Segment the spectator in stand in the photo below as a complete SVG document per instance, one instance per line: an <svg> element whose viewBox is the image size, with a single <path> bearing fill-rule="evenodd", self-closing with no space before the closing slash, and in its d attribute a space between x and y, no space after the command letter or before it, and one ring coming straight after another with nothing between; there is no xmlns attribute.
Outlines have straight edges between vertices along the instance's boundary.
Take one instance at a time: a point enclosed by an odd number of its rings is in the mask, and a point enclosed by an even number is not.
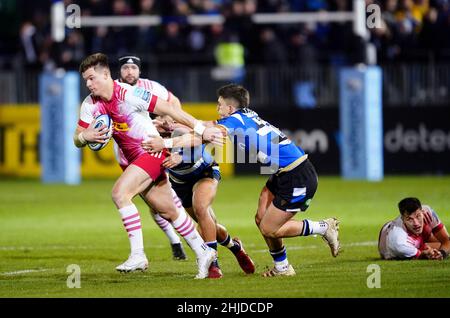
<svg viewBox="0 0 450 318"><path fill-rule="evenodd" d="M25 64L31 67L41 69L44 65L51 66L54 61L58 64L66 65L75 51L84 50L84 55L100 51L113 56L129 50L143 52L145 61L149 54L156 63L164 62L168 52L178 54L177 63L214 65L214 58L211 58L211 46L206 40L214 34L238 34L240 43L244 47L246 64L258 64L262 62L259 48L258 25L254 23L251 16L256 13L308 12L321 11L352 11L351 1L341 0L153 0L83 0L78 2L83 16L160 15L164 24L160 26L130 27L109 27L105 26L81 29L79 35L74 34L62 44L52 42L47 2L37 2L22 10L19 16L23 16L21 29L17 31L17 46L22 47ZM381 28L371 30L371 40L377 49L379 63L401 60L419 61L424 58L448 59L450 43L450 0L366 0L366 4L376 4L380 6L382 15ZM317 52L321 52L320 61L335 64L354 63L363 60L360 40L354 38L351 23L322 23L308 24L309 31L306 41ZM192 26L185 24L186 16L193 14L222 14L225 19L225 25ZM302 35L291 36L291 25L276 25L276 32L283 49L277 48L277 52L286 51L291 52L293 43L303 42ZM292 57L299 54L290 54L290 62L301 63L302 58L292 61ZM74 48L73 41L76 37L82 42ZM75 1L67 0L63 3L67 5ZM60 48L66 44L70 45L68 49ZM264 31L265 36L271 32Z"/></svg>

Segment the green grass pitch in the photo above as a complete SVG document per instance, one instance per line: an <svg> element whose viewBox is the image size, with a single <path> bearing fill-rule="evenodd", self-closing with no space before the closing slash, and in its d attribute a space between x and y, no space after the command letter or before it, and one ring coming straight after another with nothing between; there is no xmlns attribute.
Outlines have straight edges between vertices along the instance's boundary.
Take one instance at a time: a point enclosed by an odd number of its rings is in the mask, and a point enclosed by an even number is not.
<svg viewBox="0 0 450 318"><path fill-rule="evenodd" d="M247 251L256 263L258 273L248 276L242 273L231 252L219 246L220 263L225 277L219 280L193 280L196 270L194 254L185 246L189 259L181 262L172 260L168 240L151 219L140 198L135 199L142 216L146 254L150 262L148 271L120 275L114 268L127 258L129 249L126 235L110 197L113 180L85 181L80 186L44 185L35 180L0 180L0 297L246 297L254 298L345 297L450 297L450 261L383 261L379 259L376 242L380 227L388 220L397 216L396 203L405 196L417 196L436 210L444 224L450 224L450 177L387 177L383 182L375 183L343 180L335 177L320 177L318 190L309 210L295 217L315 220L336 215L341 221L341 241L344 251L336 258L331 257L329 249L320 237L298 237L285 240L289 260L297 272L295 277L264 278L259 275L272 261L264 242L253 221L259 193L265 182L264 177L241 177L222 180L214 207L218 220L227 227L232 236L239 236L243 241ZM81 288L68 288L66 284L69 273L65 272L70 264L77 264L81 270ZM371 273L366 271L370 264L379 264L381 272L381 288L367 288L367 280Z"/></svg>

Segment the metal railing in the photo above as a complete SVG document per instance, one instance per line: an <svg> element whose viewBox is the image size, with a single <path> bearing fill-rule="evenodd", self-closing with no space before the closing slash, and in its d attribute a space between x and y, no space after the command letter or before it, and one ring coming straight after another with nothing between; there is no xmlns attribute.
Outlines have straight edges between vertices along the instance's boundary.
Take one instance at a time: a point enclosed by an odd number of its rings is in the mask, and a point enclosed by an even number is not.
<svg viewBox="0 0 450 318"><path fill-rule="evenodd" d="M337 107L339 102L339 95L338 68L329 66L292 67L287 65L273 67L247 66L242 84L248 88L251 93L251 106L256 107ZM413 106L450 105L450 64L397 64L383 66L383 102L385 106ZM216 102L216 89L232 80L215 79L213 75L214 68L209 67L167 68L158 67L143 71L142 76L156 80L164 85L184 102ZM35 72L17 71L15 72L0 72L0 104L11 103L38 103L39 73ZM80 93L82 99L89 93L82 82Z"/></svg>

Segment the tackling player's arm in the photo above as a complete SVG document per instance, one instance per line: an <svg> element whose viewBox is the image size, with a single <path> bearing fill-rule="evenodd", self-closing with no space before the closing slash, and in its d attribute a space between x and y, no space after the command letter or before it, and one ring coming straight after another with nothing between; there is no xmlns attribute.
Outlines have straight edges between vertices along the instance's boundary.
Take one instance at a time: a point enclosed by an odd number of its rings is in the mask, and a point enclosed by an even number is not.
<svg viewBox="0 0 450 318"><path fill-rule="evenodd" d="M192 132L187 134L172 138L164 139L164 144L165 148L186 147L195 147L200 145L203 143L210 143L210 141L203 140L199 136ZM227 129L222 125L212 125L213 122L205 122L208 127L212 127L221 134L219 135L222 140L227 136ZM222 145L224 144L224 141L219 144Z"/></svg>
<svg viewBox="0 0 450 318"><path fill-rule="evenodd" d="M162 137L152 137L142 142L143 149L149 152L158 152L164 149L191 147L195 147L200 145L205 141L193 132L185 134L176 137L163 139ZM220 138L224 139L227 135L227 131L225 127L221 125L216 125L214 126L210 126L220 132ZM224 143L222 141L221 145Z"/></svg>
<svg viewBox="0 0 450 318"><path fill-rule="evenodd" d="M141 88L133 88L129 86L126 90L125 88L124 100L129 104L135 107L139 111L147 111L159 115L167 115L177 122L185 125L193 129L195 133L202 137L205 140L215 143L220 143L220 133L213 127L205 127L201 121L196 119L174 104L169 102L154 95L149 91L142 90Z"/></svg>
<svg viewBox="0 0 450 318"><path fill-rule="evenodd" d="M143 149L151 153L156 152L162 151L164 148L169 149L177 147L183 148L184 147L195 147L202 144L202 138L192 132L183 135L171 138L167 138L163 139L162 137L158 136L151 137L145 140L141 144Z"/></svg>
<svg viewBox="0 0 450 318"><path fill-rule="evenodd" d="M161 99L157 98L156 102L152 111L149 107L149 111L154 113L158 115L168 115L174 119L177 122L187 126L193 129L195 133L203 138L203 140L211 142L217 144L223 144L222 136L221 132L214 127L206 127L202 121L196 119L192 116L183 110L175 105Z"/></svg>

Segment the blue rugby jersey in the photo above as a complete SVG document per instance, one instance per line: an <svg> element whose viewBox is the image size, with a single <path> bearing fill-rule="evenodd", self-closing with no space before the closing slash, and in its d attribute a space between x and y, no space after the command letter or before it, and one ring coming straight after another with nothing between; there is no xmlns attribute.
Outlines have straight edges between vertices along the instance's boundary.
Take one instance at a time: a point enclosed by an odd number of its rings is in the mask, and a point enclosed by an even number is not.
<svg viewBox="0 0 450 318"><path fill-rule="evenodd" d="M257 161L263 164L277 165L280 169L285 167L306 154L304 150L296 145L277 128L260 118L257 113L247 108L243 108L235 112L228 117L218 120L217 124L224 126L227 130L227 132L233 142L237 142L239 147L245 151L246 158L251 158L256 156Z"/></svg>
<svg viewBox="0 0 450 318"><path fill-rule="evenodd" d="M186 182L191 180L199 175L207 168L211 166L214 162L213 158L205 149L205 143L203 145L186 149L173 149L183 156L183 161L177 166L171 169L168 169L170 175L175 182L178 181Z"/></svg>

